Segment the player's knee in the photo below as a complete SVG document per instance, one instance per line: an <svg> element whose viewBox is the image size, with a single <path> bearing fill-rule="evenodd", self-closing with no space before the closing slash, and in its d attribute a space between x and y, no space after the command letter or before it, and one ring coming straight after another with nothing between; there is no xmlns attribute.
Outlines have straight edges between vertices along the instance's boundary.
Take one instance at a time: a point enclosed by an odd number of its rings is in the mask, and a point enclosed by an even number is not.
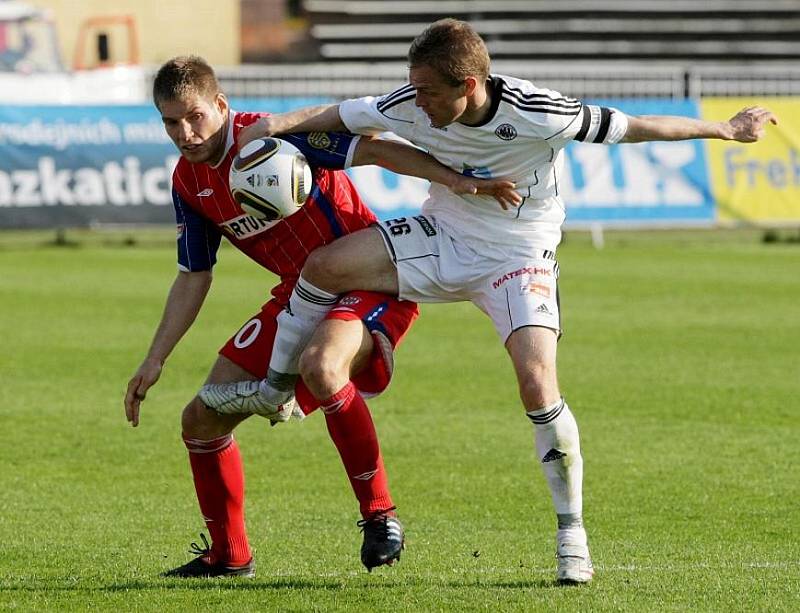
<svg viewBox="0 0 800 613"><path fill-rule="evenodd" d="M310 345L302 354L299 360L299 372L309 390L319 400L327 399L341 389L349 378L349 371L346 364L333 352L328 350L324 347Z"/></svg>
<svg viewBox="0 0 800 613"><path fill-rule="evenodd" d="M557 401L561 397L557 382L555 369L547 364L536 363L519 380L519 390L521 399L527 411L540 409Z"/></svg>
<svg viewBox="0 0 800 613"><path fill-rule="evenodd" d="M339 258L335 257L329 248L321 247L311 252L308 257L304 265L302 273L303 278L314 285L336 292L340 291L338 285L346 276L346 271Z"/></svg>
<svg viewBox="0 0 800 613"><path fill-rule="evenodd" d="M181 416L181 424L183 436L205 440L209 438L216 438L220 429L219 416L213 411L208 409L199 398L195 397L184 409Z"/></svg>
<svg viewBox="0 0 800 613"><path fill-rule="evenodd" d="M303 268L302 274L303 278L312 283L316 283L321 279L329 279L332 275L332 258L325 256L326 249L322 247L311 252L305 262Z"/></svg>

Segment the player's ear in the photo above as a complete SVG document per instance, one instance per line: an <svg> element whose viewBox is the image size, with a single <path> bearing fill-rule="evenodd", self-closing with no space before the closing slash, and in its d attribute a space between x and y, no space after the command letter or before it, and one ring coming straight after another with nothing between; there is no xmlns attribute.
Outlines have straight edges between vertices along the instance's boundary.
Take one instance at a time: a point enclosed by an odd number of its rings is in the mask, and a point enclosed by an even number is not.
<svg viewBox="0 0 800 613"><path fill-rule="evenodd" d="M229 109L229 105L226 97L224 93L220 92L215 95L215 103L219 111L223 115L227 115Z"/></svg>
<svg viewBox="0 0 800 613"><path fill-rule="evenodd" d="M476 91L478 87L479 83L477 78L473 76L469 76L465 78L463 83L465 96L472 96Z"/></svg>

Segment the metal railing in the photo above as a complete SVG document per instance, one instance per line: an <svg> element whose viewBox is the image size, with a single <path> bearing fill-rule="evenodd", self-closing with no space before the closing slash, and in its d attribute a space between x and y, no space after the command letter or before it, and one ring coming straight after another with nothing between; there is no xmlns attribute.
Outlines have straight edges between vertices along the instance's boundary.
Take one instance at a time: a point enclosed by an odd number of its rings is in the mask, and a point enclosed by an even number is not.
<svg viewBox="0 0 800 613"><path fill-rule="evenodd" d="M800 67L792 63L756 63L737 66L726 64L706 64L688 65L657 62L547 62L499 60L492 63L493 72L528 79L539 85L579 98L617 97L650 98L657 97L677 99L710 96L773 96L800 95ZM408 69L404 62L340 63L249 65L218 69L218 76L228 96L245 97L330 97L339 99L364 95L376 95L390 91L406 82Z"/></svg>

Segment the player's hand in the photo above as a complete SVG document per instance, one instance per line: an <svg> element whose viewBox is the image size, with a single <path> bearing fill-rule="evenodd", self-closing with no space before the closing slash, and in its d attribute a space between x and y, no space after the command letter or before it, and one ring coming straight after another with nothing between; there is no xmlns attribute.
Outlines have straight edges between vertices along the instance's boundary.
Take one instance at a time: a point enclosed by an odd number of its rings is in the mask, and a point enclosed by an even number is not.
<svg viewBox="0 0 800 613"><path fill-rule="evenodd" d="M522 196L515 190L516 186L514 182L509 180L500 178L496 179L482 179L471 177L461 175L457 181L449 187L454 193L459 194L485 195L493 197L505 211L512 207L517 207L522 201Z"/></svg>
<svg viewBox="0 0 800 613"><path fill-rule="evenodd" d="M161 373L162 365L158 360L146 359L128 383L127 389L124 402L126 417L133 427L138 427L141 402L145 400L147 391L158 381Z"/></svg>
<svg viewBox="0 0 800 613"><path fill-rule="evenodd" d="M272 136L277 132L276 127L276 120L272 115L259 118L256 122L245 127L241 130L237 139L237 144L240 149L249 142L261 138Z"/></svg>
<svg viewBox="0 0 800 613"><path fill-rule="evenodd" d="M754 106L743 109L728 121L729 133L729 139L744 143L755 142L759 140L764 136L767 123L777 125L777 119L773 113L766 109L758 106Z"/></svg>

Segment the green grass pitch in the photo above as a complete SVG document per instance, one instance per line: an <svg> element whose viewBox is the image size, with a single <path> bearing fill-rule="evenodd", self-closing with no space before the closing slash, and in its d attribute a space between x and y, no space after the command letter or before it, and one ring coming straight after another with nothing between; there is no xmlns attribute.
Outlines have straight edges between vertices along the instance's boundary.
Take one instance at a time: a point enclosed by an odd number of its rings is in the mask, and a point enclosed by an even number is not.
<svg viewBox="0 0 800 613"><path fill-rule="evenodd" d="M429 306L398 353L396 378L387 395L371 402L395 496L408 536L401 564L366 574L358 559L357 508L320 415L273 429L254 417L236 431L246 463L248 527L257 562L256 580L181 581L160 579L157 573L191 559L186 548L203 528L180 435L179 414L205 376L219 346L258 307L274 280L229 247L222 252L213 290L198 321L171 358L144 406L141 427L132 430L123 419L122 400L125 384L147 349L175 271L173 250L166 237L134 247L81 238L77 247L44 247L0 234L0 426L0 610L306 611L798 611L800 601L800 247L789 244L763 244L749 233L688 232L608 235L605 249L596 252L585 237L571 234L559 254L565 334L559 348L560 384L580 424L585 462L585 517L598 575L590 587L560 588L554 585L554 519L546 485L533 456L532 428L521 412L510 364L489 323L472 305Z"/></svg>

